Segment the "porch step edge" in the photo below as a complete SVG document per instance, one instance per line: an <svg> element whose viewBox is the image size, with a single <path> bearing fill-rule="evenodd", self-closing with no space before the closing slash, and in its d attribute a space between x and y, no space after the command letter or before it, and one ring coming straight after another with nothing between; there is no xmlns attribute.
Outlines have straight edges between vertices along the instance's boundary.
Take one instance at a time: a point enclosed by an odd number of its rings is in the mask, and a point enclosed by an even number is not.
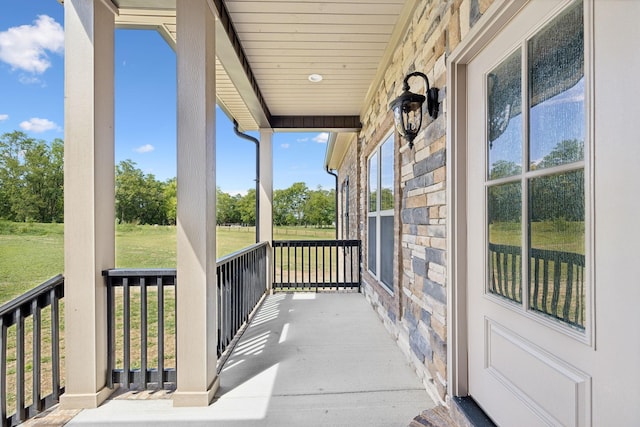
<svg viewBox="0 0 640 427"><path fill-rule="evenodd" d="M480 408L472 397L468 396L464 397L453 397L450 401L450 412L456 423L454 425L462 427L496 427L496 425L486 413Z"/></svg>

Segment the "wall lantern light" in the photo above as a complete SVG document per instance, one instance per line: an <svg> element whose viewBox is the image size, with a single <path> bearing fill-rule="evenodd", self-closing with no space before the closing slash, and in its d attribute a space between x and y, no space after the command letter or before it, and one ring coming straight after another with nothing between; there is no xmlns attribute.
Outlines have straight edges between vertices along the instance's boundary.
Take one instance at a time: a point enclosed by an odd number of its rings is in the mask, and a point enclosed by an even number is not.
<svg viewBox="0 0 640 427"><path fill-rule="evenodd" d="M438 88L429 88L429 82L427 76L423 73L415 71L409 74L404 78L403 85L403 93L390 103L390 107L394 114L395 125L397 130L409 143L409 148L413 148L413 141L420 130L422 122L422 107L426 98L427 102L427 109L430 116L435 119L438 115L439 110L438 99ZM418 76L423 78L425 82L425 96L418 94L409 91L410 87L408 81L411 77Z"/></svg>

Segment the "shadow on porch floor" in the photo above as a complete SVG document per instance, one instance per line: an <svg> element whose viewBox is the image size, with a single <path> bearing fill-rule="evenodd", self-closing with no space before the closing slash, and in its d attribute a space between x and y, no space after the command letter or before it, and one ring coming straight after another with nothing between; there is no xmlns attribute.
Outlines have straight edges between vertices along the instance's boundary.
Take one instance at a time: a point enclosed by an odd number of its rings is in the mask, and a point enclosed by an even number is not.
<svg viewBox="0 0 640 427"><path fill-rule="evenodd" d="M214 402L207 408L172 408L171 393L128 393L128 398L119 397L108 401L97 409L80 411L67 425L72 426L153 425L280 426L407 426L418 413L435 406L397 346L362 295L354 293L290 294L279 293L267 298L227 361L220 375L221 383Z"/></svg>

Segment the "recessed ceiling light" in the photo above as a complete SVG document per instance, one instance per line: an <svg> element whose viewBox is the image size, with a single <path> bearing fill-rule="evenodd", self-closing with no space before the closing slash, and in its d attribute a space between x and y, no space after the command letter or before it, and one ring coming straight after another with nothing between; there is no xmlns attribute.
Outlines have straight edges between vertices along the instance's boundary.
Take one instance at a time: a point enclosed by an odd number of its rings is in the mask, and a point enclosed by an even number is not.
<svg viewBox="0 0 640 427"><path fill-rule="evenodd" d="M315 83L319 82L323 80L323 76L319 74L317 74L313 73L315 74L311 74L308 76L308 80L314 83Z"/></svg>

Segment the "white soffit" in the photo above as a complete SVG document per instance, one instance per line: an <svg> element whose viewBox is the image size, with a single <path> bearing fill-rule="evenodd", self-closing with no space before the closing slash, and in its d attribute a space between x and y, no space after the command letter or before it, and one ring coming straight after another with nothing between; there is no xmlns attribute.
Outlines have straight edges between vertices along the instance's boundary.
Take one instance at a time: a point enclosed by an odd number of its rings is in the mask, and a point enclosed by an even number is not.
<svg viewBox="0 0 640 427"><path fill-rule="evenodd" d="M271 115L276 116L358 116L379 84L393 50L402 36L418 0L348 0L344 1L288 0L225 0L224 2L257 84ZM253 130L270 126L266 115L224 29L219 25L216 31L217 44L216 78L218 103L227 114L237 120L242 130ZM120 28L155 28L175 48L176 33L175 0L113 0L114 4L120 9L115 24ZM322 75L322 81L314 83L307 78L314 73Z"/></svg>

